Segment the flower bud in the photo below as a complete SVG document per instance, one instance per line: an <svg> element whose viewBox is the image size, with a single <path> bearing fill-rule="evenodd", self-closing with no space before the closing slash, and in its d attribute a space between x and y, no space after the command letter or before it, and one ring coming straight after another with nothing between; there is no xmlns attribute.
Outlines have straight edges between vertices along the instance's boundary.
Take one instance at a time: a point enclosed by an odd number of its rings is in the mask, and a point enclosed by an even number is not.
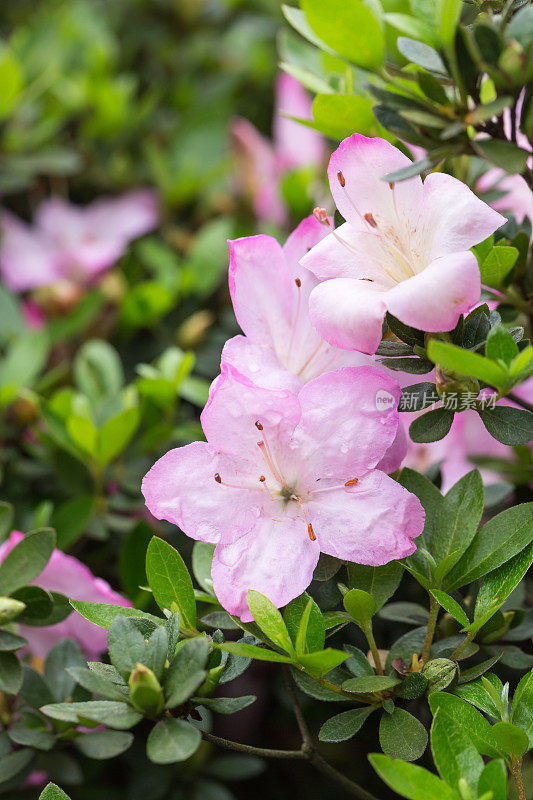
<svg viewBox="0 0 533 800"><path fill-rule="evenodd" d="M426 678L428 683L427 690L428 694L445 689L454 681L457 676L458 669L456 663L447 658L439 658L428 661L422 669L422 675Z"/></svg>
<svg viewBox="0 0 533 800"><path fill-rule="evenodd" d="M0 597L0 624L5 624L17 618L26 608L26 604L13 598L7 597Z"/></svg>
<svg viewBox="0 0 533 800"><path fill-rule="evenodd" d="M217 687L225 667L224 665L220 665L207 671L207 677L197 691L195 696L202 697L207 697L211 696Z"/></svg>
<svg viewBox="0 0 533 800"><path fill-rule="evenodd" d="M457 398L453 410L461 411L472 406L479 393L480 389L478 380L472 377L461 375L455 372L443 370L438 366L435 373L436 377L436 388L438 394L446 407L446 402L452 396Z"/></svg>
<svg viewBox="0 0 533 800"><path fill-rule="evenodd" d="M423 696L428 686L428 679L423 673L413 672L408 674L399 686L395 688L395 692L398 697L408 700L413 700Z"/></svg>
<svg viewBox="0 0 533 800"><path fill-rule="evenodd" d="M145 715L151 717L157 717L163 709L164 705L164 699L162 687L153 672L147 667L141 664L137 663L129 678L129 694L132 705L139 711Z"/></svg>
<svg viewBox="0 0 533 800"><path fill-rule="evenodd" d="M60 280L53 284L36 289L33 293L34 299L38 306L50 317L61 317L70 313L79 303L83 294L83 288L75 282L68 280Z"/></svg>
<svg viewBox="0 0 533 800"><path fill-rule="evenodd" d="M100 281L99 287L102 293L108 302L114 305L118 305L123 298L127 291L127 283L122 273L116 269L105 274Z"/></svg>

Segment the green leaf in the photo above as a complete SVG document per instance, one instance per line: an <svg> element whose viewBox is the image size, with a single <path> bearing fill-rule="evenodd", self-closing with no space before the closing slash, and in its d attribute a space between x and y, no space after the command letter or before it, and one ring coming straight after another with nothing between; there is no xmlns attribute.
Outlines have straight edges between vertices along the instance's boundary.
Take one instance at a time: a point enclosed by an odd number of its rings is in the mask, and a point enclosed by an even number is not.
<svg viewBox="0 0 533 800"><path fill-rule="evenodd" d="M445 592L440 590L432 590L431 593L442 607L463 626L468 626L470 622L465 612L456 600Z"/></svg>
<svg viewBox="0 0 533 800"><path fill-rule="evenodd" d="M254 590L249 590L247 596L248 604L253 617L255 621L272 642L290 654L294 654L294 648L291 641L286 625L280 612L269 599L262 594Z"/></svg>
<svg viewBox="0 0 533 800"><path fill-rule="evenodd" d="M215 546L204 542L196 541L193 548L192 559L192 568L195 577L202 589L208 593L213 595L213 583L211 575L211 570L212 562Z"/></svg>
<svg viewBox="0 0 533 800"><path fill-rule="evenodd" d="M17 650L27 645L27 640L4 629L0 629L0 652L13 651Z"/></svg>
<svg viewBox="0 0 533 800"><path fill-rule="evenodd" d="M109 629L113 621L119 616L136 618L141 619L154 624L163 624L165 619L134 608L109 604L71 600L70 603L74 609L78 612L85 618L102 628Z"/></svg>
<svg viewBox="0 0 533 800"><path fill-rule="evenodd" d="M68 501L57 507L52 514L51 523L57 534L57 545L58 549L67 550L85 531L86 527L96 508L97 499L93 496L81 496Z"/></svg>
<svg viewBox="0 0 533 800"><path fill-rule="evenodd" d="M349 654L350 658L344 663L350 672L357 677L370 676L374 676L375 672L364 653L356 647L345 643L342 648Z"/></svg>
<svg viewBox="0 0 533 800"><path fill-rule="evenodd" d="M206 663L209 649L207 639L201 636L186 641L180 646L171 661L166 673L163 686L166 700L166 708L173 708L184 703L199 687L203 682L206 676Z"/></svg>
<svg viewBox="0 0 533 800"><path fill-rule="evenodd" d="M533 539L533 503L525 503L506 510L490 520L480 529L460 561L447 576L445 589L449 592L453 591L485 575L503 564L530 544Z"/></svg>
<svg viewBox="0 0 533 800"><path fill-rule="evenodd" d="M448 692L438 691L430 695L428 699L431 711L434 716L439 712L440 716L448 720L451 725L458 725L462 728L464 733L472 742L480 754L495 758L500 757L501 753L492 732L493 728L481 713L469 702Z"/></svg>
<svg viewBox="0 0 533 800"><path fill-rule="evenodd" d="M458 800L457 794L434 774L419 766L379 754L370 754L369 759L371 764L382 779L391 789L409 800Z"/></svg>
<svg viewBox="0 0 533 800"><path fill-rule="evenodd" d="M397 561L392 561L385 565L377 567L361 565L351 563L347 564L350 588L363 590L371 595L375 602L377 610L381 609L390 597L394 594L400 583L403 573L403 567L401 563Z"/></svg>
<svg viewBox="0 0 533 800"><path fill-rule="evenodd" d="M483 797L487 792L492 792L492 800L507 800L507 771L503 760L499 759L490 762L485 766L481 774L478 783L477 792L479 798Z"/></svg>
<svg viewBox="0 0 533 800"><path fill-rule="evenodd" d="M474 623L468 626L470 630L479 630L503 604L507 598L520 582L533 562L533 542L519 553L486 576L478 593L474 613Z"/></svg>
<svg viewBox="0 0 533 800"><path fill-rule="evenodd" d="M44 528L28 534L9 552L0 565L0 595L9 595L32 581L42 572L51 557L56 541L55 533L52 529Z"/></svg>
<svg viewBox="0 0 533 800"><path fill-rule="evenodd" d="M257 660L269 661L283 663L292 663L293 659L274 651L248 644L239 642L226 642L222 644L213 643L214 646L233 654L250 658Z"/></svg>
<svg viewBox="0 0 533 800"><path fill-rule="evenodd" d="M2 652L0 655L0 691L10 695L17 695L21 687L23 678L21 665L19 660L15 654L10 652Z"/></svg>
<svg viewBox="0 0 533 800"><path fill-rule="evenodd" d="M367 592L359 589L351 589L343 596L343 604L345 609L359 626L364 630L370 625L372 618L376 612L377 608L376 600Z"/></svg>
<svg viewBox="0 0 533 800"><path fill-rule="evenodd" d="M478 470L472 470L451 487L436 512L433 529L431 552L438 564L455 554L455 558L447 562L448 572L466 549L474 537L482 515L484 503L483 483Z"/></svg>
<svg viewBox="0 0 533 800"><path fill-rule="evenodd" d="M113 459L122 452L133 436L140 422L140 417L139 410L135 407L131 407L125 409L107 421L102 427L99 432L98 439L98 444L96 456L101 466L105 466Z"/></svg>
<svg viewBox="0 0 533 800"><path fill-rule="evenodd" d="M284 609L284 620L290 636L296 647L296 651L300 654L313 652L324 648L325 640L325 626L324 619L319 607L310 596L306 592L290 602ZM303 619L310 605L306 624ZM305 624L305 638L303 642L303 628Z"/></svg>
<svg viewBox="0 0 533 800"><path fill-rule="evenodd" d="M89 691L102 697L111 700L116 700L124 703L128 697L127 691L120 689L118 685L89 669L84 667L70 667L66 670L74 679L75 681Z"/></svg>
<svg viewBox="0 0 533 800"><path fill-rule="evenodd" d="M488 672L483 677L466 684L459 685L454 688L454 694L467 701L492 717L498 719L500 715L499 709L491 693L488 692L487 685L492 684L498 694L501 692L502 684L499 678L495 674Z"/></svg>
<svg viewBox="0 0 533 800"><path fill-rule="evenodd" d="M85 702L60 703L42 706L41 710L45 715L57 720L72 723L76 725L81 724L86 720L120 730L131 728L142 719L142 715L125 703L110 701L89 701Z"/></svg>
<svg viewBox="0 0 533 800"><path fill-rule="evenodd" d="M82 345L74 361L74 375L76 383L81 392L87 396L92 403L96 403L101 400L115 397L119 394L124 382L124 377L120 358L116 350L108 342L98 339L93 339Z"/></svg>
<svg viewBox="0 0 533 800"><path fill-rule="evenodd" d="M526 168L529 153L525 150L510 142L493 139L477 139L473 145L478 152L485 158L494 165L503 169L509 174L523 173Z"/></svg>
<svg viewBox="0 0 533 800"><path fill-rule="evenodd" d="M353 737L361 728L367 718L375 708L371 706L361 708L351 709L334 716L327 720L320 729L319 734L320 741L331 742L340 742L345 741Z"/></svg>
<svg viewBox="0 0 533 800"><path fill-rule="evenodd" d="M14 507L9 503L4 501L0 501L0 542L3 542L10 534L13 529Z"/></svg>
<svg viewBox="0 0 533 800"><path fill-rule="evenodd" d="M445 370L456 372L462 375L471 376L499 389L505 387L507 380L506 371L496 363L477 353L463 349L453 344L432 339L428 344L427 351L429 358Z"/></svg>
<svg viewBox="0 0 533 800"><path fill-rule="evenodd" d="M199 747L201 740L201 734L199 729L194 727L187 722L179 719L165 718L157 723L150 733L147 742L147 757L156 764L170 764L184 761L192 756Z"/></svg>
<svg viewBox="0 0 533 800"><path fill-rule="evenodd" d="M154 536L148 547L146 558L146 573L156 601L162 610L173 610L171 604L175 603L180 616L180 622L182 629L192 632L196 631L196 606L192 581L183 560L180 555L173 547L163 540Z"/></svg>
<svg viewBox="0 0 533 800"><path fill-rule="evenodd" d="M517 345L510 333L500 325L496 325L490 330L485 347L485 355L489 358L495 361L501 361L507 368L519 352Z"/></svg>
<svg viewBox="0 0 533 800"><path fill-rule="evenodd" d="M438 0L437 5L437 13L438 27L440 38L444 46L448 47L452 46L455 36L455 32L462 8L462 0Z"/></svg>
<svg viewBox="0 0 533 800"><path fill-rule="evenodd" d="M519 758L526 753L529 747L528 735L519 727L511 723L502 721L495 724L492 728L492 733L497 744L502 752L506 754L511 758Z"/></svg>
<svg viewBox="0 0 533 800"><path fill-rule="evenodd" d="M457 721L437 710L433 722L431 730L431 748L434 760L440 775L449 785L458 791L459 781L463 777L474 792L484 765L483 760L469 737Z"/></svg>
<svg viewBox="0 0 533 800"><path fill-rule="evenodd" d="M311 674L320 676L325 675L348 659L348 654L342 651L331 648L327 648L323 650L298 656L298 662Z"/></svg>
<svg viewBox="0 0 533 800"><path fill-rule="evenodd" d="M72 695L76 682L72 676L66 671L66 667L85 667L86 661L80 647L77 642L71 639L62 639L50 650L46 658L44 668L44 677L56 700L61 701L65 700Z"/></svg>
<svg viewBox="0 0 533 800"><path fill-rule="evenodd" d="M479 412L479 415L487 431L497 440L509 446L514 446L522 444L527 444L533 439L533 413L529 411L506 406L497 406Z"/></svg>
<svg viewBox="0 0 533 800"><path fill-rule="evenodd" d="M35 755L35 751L29 748L24 748L8 754L4 756L0 759L0 784L1 784L13 778L28 767Z"/></svg>
<svg viewBox="0 0 533 800"><path fill-rule="evenodd" d="M252 704L257 699L253 694L239 697L217 697L215 698L193 697L192 702L198 705L202 705L214 712L229 715L236 713Z"/></svg>
<svg viewBox="0 0 533 800"><path fill-rule="evenodd" d="M427 560L420 551L424 550L431 553L434 523L439 507L443 500L441 493L424 475L404 467L399 478L400 484L419 498L425 511L424 529L418 538L417 550L405 560L406 565L420 573L427 579L431 579L432 571L430 565Z"/></svg>
<svg viewBox="0 0 533 800"><path fill-rule="evenodd" d="M380 24L370 9L360 0L323 0L302 0L301 4L311 28L317 33L319 37L337 53L358 66L369 69L376 69L382 65L384 57L384 37Z"/></svg>
<svg viewBox="0 0 533 800"><path fill-rule="evenodd" d="M434 22L430 25L423 20L407 14L399 13L386 13L382 16L386 22L403 33L410 37L421 41L432 46L438 45Z"/></svg>
<svg viewBox="0 0 533 800"><path fill-rule="evenodd" d="M109 628L107 640L110 659L113 665L124 677L128 677L131 672L135 667L137 663L144 664L146 651L145 637L136 626L132 619L119 615L113 622Z"/></svg>
<svg viewBox="0 0 533 800"><path fill-rule="evenodd" d="M514 694L511 712L511 722L521 728L529 736L529 746L533 748L533 670L525 675L521 679Z"/></svg>
<svg viewBox="0 0 533 800"><path fill-rule="evenodd" d="M66 793L55 784L49 782L40 795L38 800L70 800Z"/></svg>
<svg viewBox="0 0 533 800"><path fill-rule="evenodd" d="M386 755L406 761L415 761L423 755L428 743L428 735L424 726L412 715L403 709L395 708L392 714L383 713L379 728L379 736L381 747Z"/></svg>
<svg viewBox="0 0 533 800"><path fill-rule="evenodd" d="M353 693L363 694L383 691L392 688L400 683L399 679L388 676L372 675L353 678L343 681L342 688Z"/></svg>
<svg viewBox="0 0 533 800"><path fill-rule="evenodd" d="M328 137L335 139L344 139L356 130L367 136L377 135L379 129L374 116L372 99L352 94L329 94L317 94L313 102L312 111L315 128Z"/></svg>
<svg viewBox="0 0 533 800"><path fill-rule="evenodd" d="M437 441L445 437L449 431L453 422L454 415L453 412L444 408L436 408L422 414L411 423L409 430L409 435L414 442L421 443L427 443Z"/></svg>
<svg viewBox="0 0 533 800"><path fill-rule="evenodd" d="M133 734L120 731L96 731L96 732L85 734L75 739L75 744L78 750L84 755L89 758L99 760L103 760L117 757L126 751L130 747L133 742L134 738Z"/></svg>

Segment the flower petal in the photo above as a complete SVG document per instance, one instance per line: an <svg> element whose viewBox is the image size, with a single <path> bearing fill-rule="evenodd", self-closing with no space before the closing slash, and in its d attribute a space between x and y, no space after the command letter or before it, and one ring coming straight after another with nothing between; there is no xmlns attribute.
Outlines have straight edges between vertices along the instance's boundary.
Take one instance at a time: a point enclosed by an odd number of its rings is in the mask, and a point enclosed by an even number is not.
<svg viewBox="0 0 533 800"><path fill-rule="evenodd" d="M349 223L344 223L327 236L309 251L301 260L301 264L321 280L337 278L371 279L385 285L391 284L382 268L383 254L383 247L381 238L371 229L361 230Z"/></svg>
<svg viewBox="0 0 533 800"><path fill-rule="evenodd" d="M342 349L355 350L369 354L375 353L382 337L382 325L386 310L385 301L386 293L374 283L346 278L339 278L322 282L311 292L309 309L311 320L323 338L331 344Z"/></svg>
<svg viewBox="0 0 533 800"><path fill-rule="evenodd" d="M392 444L388 449L384 456L376 466L376 468L388 474L394 472L399 469L407 453L408 443L408 438L402 420L400 419L396 435Z"/></svg>
<svg viewBox="0 0 533 800"><path fill-rule="evenodd" d="M323 486L324 478L330 479L334 484L358 477L372 468L382 459L394 440L397 432L399 417L397 409L401 391L396 381L383 369L373 366L343 368L323 375L306 384L300 391L299 398L302 411L301 419L295 430L291 444L305 466L307 480L315 487L318 478Z"/></svg>
<svg viewBox="0 0 533 800"><path fill-rule="evenodd" d="M321 551L338 558L362 564L378 566L409 555L417 548L412 540L422 532L424 523L424 511L417 497L380 471L374 470L362 478L355 487L314 494L313 500L306 504L306 511L320 546Z"/></svg>
<svg viewBox="0 0 533 800"><path fill-rule="evenodd" d="M143 479L142 490L148 509L158 519L164 519L178 526L190 537L204 542L217 543L222 531L229 526L236 531L248 530L262 504L262 492L231 488L216 482L214 475L219 472L225 482L252 486L252 479L247 477L246 466L236 460L218 453L206 443L196 442L168 452L158 460Z"/></svg>
<svg viewBox="0 0 533 800"><path fill-rule="evenodd" d="M427 263L452 253L466 250L485 239L506 222L505 218L477 197L464 183L446 173L432 173L426 177L423 187L424 192L419 234L427 253Z"/></svg>
<svg viewBox="0 0 533 800"><path fill-rule="evenodd" d="M262 458L257 442L267 437L270 448L278 452L286 445L300 417L300 408L297 396L286 390L272 390L259 387L228 364L223 364L221 374L212 385L208 402L201 415L201 423L208 442L217 450L259 463ZM256 422L263 426L263 431L258 429Z"/></svg>
<svg viewBox="0 0 533 800"><path fill-rule="evenodd" d="M379 227L403 229L410 228L418 218L422 200L422 182L419 176L397 183L392 188L382 178L388 173L408 166L413 162L393 145L381 138L367 138L357 133L342 142L331 158L328 169L328 175L331 191L337 207L344 218L361 231L369 228L364 221L365 214L371 214ZM345 187L341 187L338 176L339 170L344 177Z"/></svg>
<svg viewBox="0 0 533 800"><path fill-rule="evenodd" d="M461 313L466 312L479 301L481 288L479 269L476 258L471 251L453 253L435 260L421 272L411 278L400 283L386 293L385 302L390 313L406 324L422 330L433 332L446 331L454 328Z"/></svg>
<svg viewBox="0 0 533 800"><path fill-rule="evenodd" d="M276 151L281 167L286 170L300 167L311 166L318 167L324 160L326 153L326 148L324 139L318 132L291 119L287 115L303 119L312 119L312 102L307 92L300 82L287 73L281 72L277 78L275 86L276 102L276 111L273 123L273 133Z"/></svg>
<svg viewBox="0 0 533 800"><path fill-rule="evenodd" d="M309 539L304 518L284 516L276 519L261 515L256 521L255 527L247 534L228 543L223 540L216 547L212 565L213 588L220 603L232 614L239 616L246 623L253 619L247 603L247 593L251 588L267 596L279 608L304 592L310 583L319 555L318 544Z"/></svg>
<svg viewBox="0 0 533 800"><path fill-rule="evenodd" d="M25 291L54 283L63 278L60 262L56 248L38 230L27 225L10 212L2 211L0 222L1 230L0 259L0 270L4 283L11 289L15 291Z"/></svg>
<svg viewBox="0 0 533 800"><path fill-rule="evenodd" d="M221 363L229 365L235 369L252 382L264 388L271 389L286 389L297 394L302 384L301 379L283 367L272 348L255 343L245 336L238 335L226 341L222 352Z"/></svg>

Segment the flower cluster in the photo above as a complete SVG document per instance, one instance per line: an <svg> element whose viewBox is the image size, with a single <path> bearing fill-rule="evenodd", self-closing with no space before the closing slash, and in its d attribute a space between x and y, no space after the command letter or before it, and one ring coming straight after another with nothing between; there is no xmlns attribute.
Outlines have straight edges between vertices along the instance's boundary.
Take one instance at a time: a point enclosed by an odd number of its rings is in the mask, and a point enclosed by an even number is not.
<svg viewBox="0 0 533 800"><path fill-rule="evenodd" d="M405 323L430 332L453 329L460 315L480 301L480 279L477 261L468 248L488 237L505 220L453 176L433 173L424 182L418 177L396 184L381 180L385 174L410 163L404 154L384 140L355 135L344 141L331 158L328 174L336 205L347 221L337 230L323 208L301 223L283 246L264 234L230 242L229 286L235 312L243 333L229 340L223 350L220 376L214 381L201 420L206 440L168 451L143 479L143 493L152 515L178 525L189 537L216 545L212 570L213 586L222 606L245 621L252 619L247 602L247 590L255 588L281 607L309 586L320 552L358 564L379 565L411 554L425 521L420 501L388 475L400 466L407 447L397 411L401 392L397 381L371 359L381 340L383 320L387 309Z"/></svg>

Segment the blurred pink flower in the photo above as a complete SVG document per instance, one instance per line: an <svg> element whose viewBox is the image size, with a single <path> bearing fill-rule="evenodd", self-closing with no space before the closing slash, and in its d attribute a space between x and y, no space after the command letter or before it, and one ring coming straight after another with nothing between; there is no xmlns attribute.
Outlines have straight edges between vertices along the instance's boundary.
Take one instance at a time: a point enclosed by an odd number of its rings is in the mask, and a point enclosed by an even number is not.
<svg viewBox="0 0 533 800"><path fill-rule="evenodd" d="M287 211L280 192L281 180L288 170L309 166L319 166L326 158L326 146L323 137L314 130L285 117L284 113L303 119L312 119L312 101L304 88L294 77L282 72L275 82L275 114L273 124L273 142L268 141L246 118L236 118L231 122L230 131L239 163L238 180L244 193L250 197L255 213L259 220L279 225L285 224L287 217Z"/></svg>
<svg viewBox="0 0 533 800"><path fill-rule="evenodd" d="M424 514L418 499L376 467L397 436L399 388L395 381L377 367L347 367L325 374L306 383L297 395L285 390L260 389L226 364L214 385L200 420L207 440L168 451L145 476L142 488L148 508L156 518L171 521L192 538L216 544L212 570L214 590L221 604L230 612L248 621L252 618L246 601L249 588L260 591L279 607L302 593L311 581L320 552L357 563L379 565L410 554L416 549L413 540L423 529Z"/></svg>
<svg viewBox="0 0 533 800"><path fill-rule="evenodd" d="M130 602L112 589L107 582L94 576L88 568L75 557L64 554L60 549L55 549L45 569L32 583L46 590L61 593L70 599L113 604L123 606L131 606ZM69 637L78 642L88 659L98 658L107 647L107 632L84 618L74 610L66 620L51 626L39 627L19 625L20 632L28 641L28 648L34 656L45 657L49 650L61 639ZM23 538L23 534L13 530L8 540L0 546L0 563Z"/></svg>
<svg viewBox="0 0 533 800"><path fill-rule="evenodd" d="M476 197L466 185L446 173L431 173L423 182L419 176L396 183L388 183L382 179L387 173L409 166L411 161L387 141L355 134L342 142L331 158L328 173L331 191L338 209L347 221L313 248L300 262L322 281L310 294L310 318L325 340L338 347L374 354L381 340L383 319L387 310L404 323L426 331L445 331L454 327L460 315L479 301L480 277L476 258L468 249L484 239L505 222L504 218Z"/></svg>
<svg viewBox="0 0 533 800"><path fill-rule="evenodd" d="M16 291L25 291L67 280L84 284L112 265L124 254L130 241L154 228L158 219L157 196L150 190L139 190L114 199L100 199L82 208L57 197L45 201L39 206L32 227L4 209L0 216L1 241L0 248L0 271L5 285Z"/></svg>

